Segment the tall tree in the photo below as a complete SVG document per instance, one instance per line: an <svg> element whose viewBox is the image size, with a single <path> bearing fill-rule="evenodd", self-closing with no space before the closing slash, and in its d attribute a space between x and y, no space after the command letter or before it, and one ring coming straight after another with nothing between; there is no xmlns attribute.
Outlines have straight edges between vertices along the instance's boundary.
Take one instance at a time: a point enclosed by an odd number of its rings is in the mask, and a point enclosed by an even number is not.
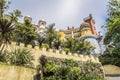
<svg viewBox="0 0 120 80"><path fill-rule="evenodd" d="M10 1L2 0L0 0L0 18L3 18L4 11L9 8Z"/></svg>
<svg viewBox="0 0 120 80"><path fill-rule="evenodd" d="M87 41L83 41L75 38L69 38L65 41L64 46L64 48L68 48L70 51L71 52L75 53L73 52L83 54L87 53L85 54L90 54L90 51L95 48L90 44L91 43Z"/></svg>
<svg viewBox="0 0 120 80"><path fill-rule="evenodd" d="M118 66L120 66L120 59L119 61L120 53L120 0L110 0L108 4L108 14L107 23L105 27L107 28L106 37L105 35L104 43L109 45L108 46L109 53L110 53L112 54L107 54L102 56L101 58L100 56L100 61L104 64L112 64Z"/></svg>
<svg viewBox="0 0 120 80"><path fill-rule="evenodd" d="M39 43L39 47L41 48L43 43L45 42L46 38L45 33L41 33L43 32L39 33L38 34L37 40Z"/></svg>
<svg viewBox="0 0 120 80"><path fill-rule="evenodd" d="M22 17L21 11L17 9L18 10L14 10L14 11L9 13L10 15L10 20L15 23L19 22L18 21L18 17Z"/></svg>
<svg viewBox="0 0 120 80"><path fill-rule="evenodd" d="M78 45L77 50L80 52L78 53L85 54L90 54L92 49L93 51L95 48L96 47L92 46L90 42L83 40L85 41L80 41Z"/></svg>
<svg viewBox="0 0 120 80"><path fill-rule="evenodd" d="M53 47L56 49L61 49L62 43L61 39L60 41L60 36L58 35L56 35L56 37L53 42Z"/></svg>
<svg viewBox="0 0 120 80"><path fill-rule="evenodd" d="M46 40L49 45L50 48L52 48L52 44L57 35L57 31L56 33L54 26L56 25L54 24L50 24L46 29L46 33L45 31L46 35Z"/></svg>
<svg viewBox="0 0 120 80"><path fill-rule="evenodd" d="M118 0L110 0L108 3L108 19L113 18L119 17L120 15L120 1Z"/></svg>
<svg viewBox="0 0 120 80"><path fill-rule="evenodd" d="M11 19L10 21L7 17L6 19L6 15L4 15L5 10L9 8L10 1L2 0L0 0L0 47L1 47L4 48L4 46L2 47L2 43L3 44L5 45L9 43L12 38L13 34L13 29L14 31L15 24L12 23L14 22L12 18ZM15 17L17 23L18 20L18 16L19 18L21 16L21 12L18 10L13 11L15 12L10 12L14 14L13 16ZM11 14L10 17L12 16Z"/></svg>
<svg viewBox="0 0 120 80"><path fill-rule="evenodd" d="M36 39L37 37L37 33L35 32L33 27L31 23L27 18L24 23L19 23L21 24L17 25L15 30L16 34L16 38L18 42L22 42L26 45L25 46L28 44L34 43L32 41Z"/></svg>
<svg viewBox="0 0 120 80"><path fill-rule="evenodd" d="M74 39L70 37L68 38L67 39L64 43L64 48L66 48L70 50L68 51L74 52L74 46L75 42L74 44Z"/></svg>
<svg viewBox="0 0 120 80"><path fill-rule="evenodd" d="M12 32L14 30L14 25L12 25L12 22L8 21L7 19L0 19L0 48L2 45L5 46L7 43L9 43L12 37ZM2 49L5 47L2 47ZM4 45L3 44L4 44Z"/></svg>
<svg viewBox="0 0 120 80"><path fill-rule="evenodd" d="M118 0L110 0L108 6L108 15L106 27L107 29L106 38L105 36L104 42L107 44L109 44L111 41L115 43L115 44L120 42L120 1Z"/></svg>

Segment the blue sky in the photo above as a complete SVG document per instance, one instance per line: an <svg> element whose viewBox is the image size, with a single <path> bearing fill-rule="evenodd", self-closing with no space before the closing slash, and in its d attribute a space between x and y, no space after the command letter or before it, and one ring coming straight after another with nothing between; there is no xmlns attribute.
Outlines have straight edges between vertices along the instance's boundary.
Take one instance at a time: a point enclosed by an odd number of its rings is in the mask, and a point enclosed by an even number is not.
<svg viewBox="0 0 120 80"><path fill-rule="evenodd" d="M107 15L107 6L106 6L108 2L108 0L8 0L12 2L8 11L6 12L14 11L12 10L18 9L22 11L23 16L29 15L29 16L33 18L33 23L37 24L38 22L38 20L43 19L47 21L47 24L53 23L57 24L54 26L58 29L67 29L68 25L69 26L79 27L82 22L83 22L83 18L87 17L90 13L94 16L93 17L95 20L97 31L102 31L102 29L100 27L105 24L105 19ZM22 19L19 20L22 21Z"/></svg>

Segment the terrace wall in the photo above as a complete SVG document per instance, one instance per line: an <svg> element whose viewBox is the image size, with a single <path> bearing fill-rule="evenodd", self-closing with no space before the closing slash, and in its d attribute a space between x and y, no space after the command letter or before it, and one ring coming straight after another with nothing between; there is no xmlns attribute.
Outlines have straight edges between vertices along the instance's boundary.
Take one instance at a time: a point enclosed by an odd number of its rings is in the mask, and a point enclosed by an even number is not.
<svg viewBox="0 0 120 80"><path fill-rule="evenodd" d="M34 63L35 66L39 64L39 58L43 55L49 57L62 58L67 59L71 59L79 61L84 61L85 62L89 60L90 60L95 63L100 63L98 58L93 56L87 55L85 55L74 53L75 54L71 53L66 54L66 52L62 51L62 52L58 50L54 50L52 49L46 50L46 48L40 48L37 46L36 46L33 48L32 49L32 45L28 45L27 47L24 47L24 44L22 43L21 42L19 46L16 45L16 42L12 42L8 47L7 45L7 49L10 50L17 48L26 48L27 49L31 51L32 52L35 59L33 63Z"/></svg>

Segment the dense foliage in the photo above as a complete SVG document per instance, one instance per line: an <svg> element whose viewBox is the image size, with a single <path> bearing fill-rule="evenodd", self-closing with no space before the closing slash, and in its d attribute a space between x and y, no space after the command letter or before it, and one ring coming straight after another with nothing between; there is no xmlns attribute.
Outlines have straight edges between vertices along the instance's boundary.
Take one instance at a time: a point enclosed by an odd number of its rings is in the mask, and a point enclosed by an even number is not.
<svg viewBox="0 0 120 80"><path fill-rule="evenodd" d="M0 3L0 43L1 51L4 49L6 44L10 43L10 39L11 41L13 37L13 32L15 28L14 28L18 20L19 19L17 18L22 16L20 11L18 10L13 10L15 11L9 13L13 14L13 15L8 16L4 14L5 10L7 10L9 7L10 2L5 0L1 0Z"/></svg>
<svg viewBox="0 0 120 80"><path fill-rule="evenodd" d="M50 48L52 48L52 46L53 42L57 35L57 31L56 33L54 26L56 25L54 24L50 24L46 29L45 34L46 32L46 40Z"/></svg>
<svg viewBox="0 0 120 80"><path fill-rule="evenodd" d="M5 63L19 66L29 67L33 67L33 63L31 62L35 59L34 58L32 54L29 50L25 49L23 49L17 48L19 49L15 48L17 49L11 49L11 51L5 50L4 53L0 54L0 61L5 62Z"/></svg>
<svg viewBox="0 0 120 80"><path fill-rule="evenodd" d="M64 46L63 44L65 51L69 52L69 51L73 53L87 54L90 54L90 51L94 49L96 47L93 47L90 43L90 42L82 40L75 38L69 38L64 42Z"/></svg>
<svg viewBox="0 0 120 80"><path fill-rule="evenodd" d="M113 49L112 52L112 54L105 54L99 57L101 63L104 65L110 64L115 65L120 67L120 58L119 60L120 56L120 49Z"/></svg>
<svg viewBox="0 0 120 80"><path fill-rule="evenodd" d="M18 42L22 42L26 45L24 46L27 46L27 44L32 44L33 43L33 39L34 41L37 37L38 36L33 27L31 23L27 18L24 23L21 23L16 26L15 33L16 33L15 36L15 41Z"/></svg>
<svg viewBox="0 0 120 80"><path fill-rule="evenodd" d="M10 41L12 37L13 33L12 35L12 31L15 29L12 27L15 27L11 24L13 23L9 21L6 19L0 19L0 47L2 47L1 50L3 49L6 44L10 43Z"/></svg>
<svg viewBox="0 0 120 80"><path fill-rule="evenodd" d="M0 18L3 18L3 13L4 15L5 10L9 8L10 1L2 0L0 0Z"/></svg>
<svg viewBox="0 0 120 80"><path fill-rule="evenodd" d="M107 44L111 42L112 40L115 46L116 45L120 42L120 4L119 0L110 0L108 6L108 14L107 23L105 27L107 28L107 31L106 36L104 42Z"/></svg>
<svg viewBox="0 0 120 80"><path fill-rule="evenodd" d="M79 62L69 59L66 59L61 61L62 64L61 65L55 64L57 63L53 60L48 60L43 63L45 64L41 66L43 67L41 68L43 72L43 76L44 80L104 80L103 76L100 75L100 69L99 71L100 66L89 61L82 65L78 64Z"/></svg>
<svg viewBox="0 0 120 80"><path fill-rule="evenodd" d="M100 56L100 61L104 64L112 64L118 66L120 66L120 58L119 60L120 54L120 1L118 0L110 0L108 6L108 15L107 22L105 27L107 30L106 35L104 41L104 43L108 45L108 50L109 54L106 54L101 57Z"/></svg>

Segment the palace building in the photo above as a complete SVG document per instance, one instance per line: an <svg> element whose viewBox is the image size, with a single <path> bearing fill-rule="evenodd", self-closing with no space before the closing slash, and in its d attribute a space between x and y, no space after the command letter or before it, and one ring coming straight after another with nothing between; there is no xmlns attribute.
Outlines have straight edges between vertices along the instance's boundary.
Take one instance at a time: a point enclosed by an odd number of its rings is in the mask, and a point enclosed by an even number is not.
<svg viewBox="0 0 120 80"><path fill-rule="evenodd" d="M71 26L73 27L70 27L68 26L67 30L60 30L59 33L61 37L61 40L63 40L69 37L76 38L80 38L81 36L90 35L98 35L97 30L96 32L96 28L94 24L95 24L95 22L92 18L92 17L91 13L88 17L84 18L84 23L81 24L80 27L74 28L76 27Z"/></svg>
<svg viewBox="0 0 120 80"><path fill-rule="evenodd" d="M96 31L95 22L93 19L92 15L90 14L89 16L83 19L84 23L83 23L78 27L76 28L72 27L68 27L67 30L60 30L59 33L61 37L59 38L62 40L64 40L69 37L83 39L90 42L95 48L94 50L91 50L91 54L97 56L98 56L103 53L104 50L102 50L103 48L103 43L102 39L103 41L102 35L99 34L101 33Z"/></svg>

